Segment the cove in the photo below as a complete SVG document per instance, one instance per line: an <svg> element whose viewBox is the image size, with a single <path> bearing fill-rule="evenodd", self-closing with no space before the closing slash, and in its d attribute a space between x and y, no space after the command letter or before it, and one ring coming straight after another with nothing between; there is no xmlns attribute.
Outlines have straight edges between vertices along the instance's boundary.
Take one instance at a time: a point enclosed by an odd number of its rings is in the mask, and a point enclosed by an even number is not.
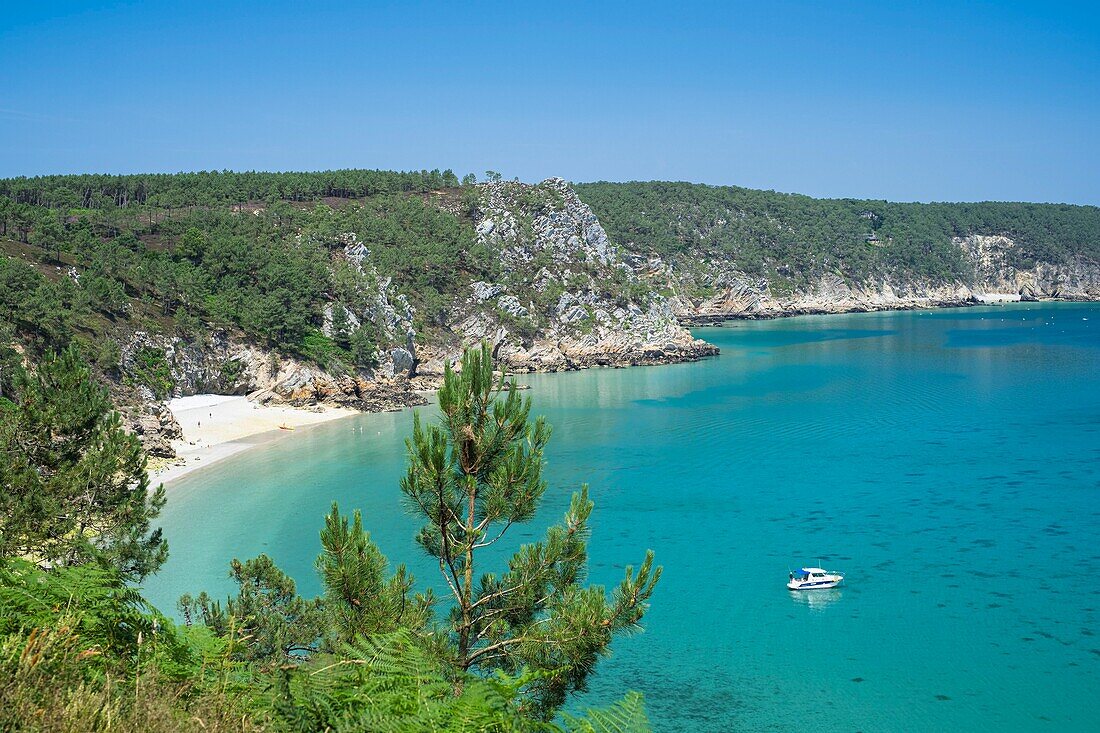
<svg viewBox="0 0 1100 733"><path fill-rule="evenodd" d="M536 521L510 531L509 550L534 539L565 510L571 492L587 481L595 503L589 581L611 585L651 547L666 570L641 634L618 641L577 706L605 704L627 689L641 690L656 730L912 730L1083 731L1100 729L1100 588L1092 580L1100 555L1100 305L1065 303L807 317L730 324L695 332L723 349L720 356L697 363L520 377L555 431L547 454L550 488ZM402 510L398 486L413 415L408 411L343 419L241 454L173 484L161 522L172 547L169 563L145 584L149 598L167 612L183 592L229 593L228 560L268 552L309 596L320 590L312 566L322 519L334 499L344 511L360 508L371 534L393 563L405 562L423 585L439 586L438 571L412 541L418 523ZM845 588L795 595L784 588L788 568L816 562L848 573Z"/></svg>

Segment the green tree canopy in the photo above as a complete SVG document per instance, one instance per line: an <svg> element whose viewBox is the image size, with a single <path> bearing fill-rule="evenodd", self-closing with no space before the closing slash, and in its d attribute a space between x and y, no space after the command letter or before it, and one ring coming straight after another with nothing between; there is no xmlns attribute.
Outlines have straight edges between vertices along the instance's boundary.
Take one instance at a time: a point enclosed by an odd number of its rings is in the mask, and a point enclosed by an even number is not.
<svg viewBox="0 0 1100 733"><path fill-rule="evenodd" d="M487 572L481 560L485 550L500 540L512 525L532 520L547 486L542 477L543 452L551 433L543 419L529 420L531 405L514 386L495 376L488 345L466 351L459 372L447 367L439 394L440 423L424 425L416 416L413 435L408 442L409 466L401 487L415 513L428 520L416 538L425 551L436 559L452 596L450 655L458 670L538 671L539 677L530 687L533 708L547 715L558 708L569 692L585 689L586 680L616 634L638 628L661 572L649 551L637 573L628 567L622 584L608 597L601 586L586 587L588 522L593 506L585 488L575 494L563 523L548 530L545 541L522 546L502 572Z"/></svg>
<svg viewBox="0 0 1100 733"><path fill-rule="evenodd" d="M236 598L228 598L224 606L204 593L195 598L185 594L179 601L179 608L188 622L197 617L217 634L232 639L242 660L280 665L296 655L317 651L324 629L321 599L305 600L297 594L295 581L277 567L269 556L262 554L244 562L232 560L230 575L240 588Z"/></svg>
<svg viewBox="0 0 1100 733"><path fill-rule="evenodd" d="M117 568L126 578L139 579L156 570L167 558L167 545L159 530L150 531L150 525L165 502L163 486L150 493L144 454L137 438L124 431L119 415L112 410L106 390L95 383L74 347L59 353L48 353L32 373L20 368L13 377L10 398L0 401L0 538L0 555L25 557L55 567L95 561Z"/></svg>
<svg viewBox="0 0 1100 733"><path fill-rule="evenodd" d="M388 561L363 528L361 514L356 510L350 523L334 503L321 532L322 552L315 563L325 588L324 606L330 620L330 645L347 643L403 628L420 631L428 625L434 600L431 594L420 594L413 591L414 577L400 564L392 576L387 577Z"/></svg>

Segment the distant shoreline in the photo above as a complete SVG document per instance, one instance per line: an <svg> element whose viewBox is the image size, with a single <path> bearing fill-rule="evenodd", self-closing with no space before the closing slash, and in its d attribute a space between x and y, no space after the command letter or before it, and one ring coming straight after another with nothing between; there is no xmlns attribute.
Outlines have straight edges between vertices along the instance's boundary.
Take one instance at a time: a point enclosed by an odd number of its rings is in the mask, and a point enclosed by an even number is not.
<svg viewBox="0 0 1100 733"><path fill-rule="evenodd" d="M903 303L885 304L880 306L869 304L854 304L850 307L839 307L835 309L813 308L795 309L778 312L760 312L708 313L677 316L679 323L687 328L711 326L733 321L750 321L773 320L802 316L854 314L861 313L902 312L920 310L962 309L964 308L1029 303L1045 304L1062 303L1099 303L1099 299L1068 297L1070 298L1050 298L1024 299L1017 295L1003 294L987 294L978 299L951 301L931 301L923 303Z"/></svg>

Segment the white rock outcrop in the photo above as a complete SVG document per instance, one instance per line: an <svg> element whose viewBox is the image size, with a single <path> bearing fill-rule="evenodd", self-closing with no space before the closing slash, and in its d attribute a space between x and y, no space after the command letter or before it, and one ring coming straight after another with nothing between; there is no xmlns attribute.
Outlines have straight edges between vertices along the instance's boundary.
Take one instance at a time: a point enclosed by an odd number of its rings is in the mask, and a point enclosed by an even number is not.
<svg viewBox="0 0 1100 733"><path fill-rule="evenodd" d="M716 347L694 338L679 323L670 303L635 272L600 224L596 216L563 179L553 177L535 186L513 182L482 184L476 232L479 244L497 254L507 281L499 283L473 282L469 298L454 305L452 316L463 347L481 340L492 342L497 358L513 370L558 370L600 365L621 366L690 360L717 353Z"/></svg>
<svg viewBox="0 0 1100 733"><path fill-rule="evenodd" d="M1038 299L1100 300L1100 264L1079 259L1063 265L1038 262L1023 270L1012 265L1016 242L1005 236L973 235L952 240L960 247L972 271L962 279L944 282L914 280L896 281L885 278L852 283L831 272L789 292L777 292L767 278L749 275L718 256L694 258L689 268L661 262L658 258L636 259L634 267L668 283L675 293L670 299L677 316L685 322L705 322L736 318L771 318L791 315L959 306L985 302ZM708 292L705 296L691 295L698 292Z"/></svg>

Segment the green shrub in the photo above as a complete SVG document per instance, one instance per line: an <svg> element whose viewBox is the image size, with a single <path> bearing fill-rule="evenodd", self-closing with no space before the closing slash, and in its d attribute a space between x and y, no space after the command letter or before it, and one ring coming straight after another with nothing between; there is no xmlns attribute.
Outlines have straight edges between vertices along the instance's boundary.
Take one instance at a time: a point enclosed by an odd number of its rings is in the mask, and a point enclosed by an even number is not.
<svg viewBox="0 0 1100 733"><path fill-rule="evenodd" d="M158 399L165 399L170 396L174 387L174 381L164 350L146 346L142 346L135 353L128 375L132 383L147 387L151 390Z"/></svg>

